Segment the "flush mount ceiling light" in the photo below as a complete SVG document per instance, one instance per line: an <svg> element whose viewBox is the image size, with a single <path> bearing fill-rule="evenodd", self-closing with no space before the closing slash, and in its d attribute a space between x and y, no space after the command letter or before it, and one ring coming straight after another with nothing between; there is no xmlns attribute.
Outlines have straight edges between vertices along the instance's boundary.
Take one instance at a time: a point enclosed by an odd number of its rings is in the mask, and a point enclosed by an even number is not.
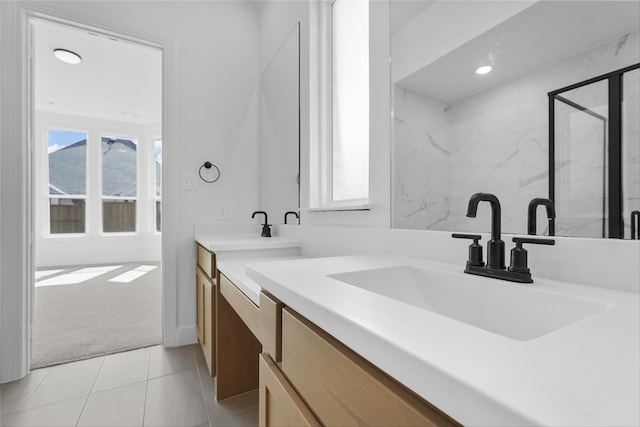
<svg viewBox="0 0 640 427"><path fill-rule="evenodd" d="M492 70L492 66L486 65L478 68L475 72L476 74L483 75L488 73Z"/></svg>
<svg viewBox="0 0 640 427"><path fill-rule="evenodd" d="M82 60L81 56L74 52L69 50L63 49L58 48L53 51L55 56L61 61L72 65L81 64Z"/></svg>

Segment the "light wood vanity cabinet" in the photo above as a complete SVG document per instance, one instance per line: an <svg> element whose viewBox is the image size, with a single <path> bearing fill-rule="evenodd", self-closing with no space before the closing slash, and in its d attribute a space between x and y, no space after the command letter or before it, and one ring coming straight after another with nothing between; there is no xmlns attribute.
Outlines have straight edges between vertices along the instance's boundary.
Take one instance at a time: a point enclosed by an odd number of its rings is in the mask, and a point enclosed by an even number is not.
<svg viewBox="0 0 640 427"><path fill-rule="evenodd" d="M260 426L286 426L307 425L346 426L460 426L457 422L418 396L337 340L304 318L288 308L280 306L281 324L281 363L275 364L272 354L262 353L260 363ZM269 348L263 343L263 351Z"/></svg>
<svg viewBox="0 0 640 427"><path fill-rule="evenodd" d="M264 353L260 355L260 376L259 399L259 426L302 426L306 427L313 426L321 426L319 422L282 373L268 354Z"/></svg>
<svg viewBox="0 0 640 427"><path fill-rule="evenodd" d="M197 261L196 272L196 283L197 325L198 339L211 377L215 375L215 299L216 292L215 259L215 255L196 243L196 257Z"/></svg>

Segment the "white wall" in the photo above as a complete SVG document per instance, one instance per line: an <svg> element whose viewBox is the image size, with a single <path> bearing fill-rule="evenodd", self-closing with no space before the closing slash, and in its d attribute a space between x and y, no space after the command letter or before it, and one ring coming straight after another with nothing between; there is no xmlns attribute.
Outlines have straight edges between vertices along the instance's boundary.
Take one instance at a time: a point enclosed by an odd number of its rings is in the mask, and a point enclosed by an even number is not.
<svg viewBox="0 0 640 427"><path fill-rule="evenodd" d="M314 42L311 32L314 24L311 14L312 4L308 1L263 1L257 2L258 6L260 26L260 71L264 72L296 25L299 24L300 64L300 80L299 99L301 112L299 129L300 137L300 200L301 206L308 205L308 198L310 157L309 148L312 140L317 139L317 130L312 116L314 109L313 103L317 96L315 92L315 86L312 82ZM285 212L268 212L274 219L269 222L283 222L282 216ZM260 189L265 184L261 182L257 184ZM275 173L281 173L278 169Z"/></svg>
<svg viewBox="0 0 640 427"><path fill-rule="evenodd" d="M120 262L161 261L161 235L155 231L154 188L155 183L153 159L153 143L155 138L161 137L161 130L158 125L143 125L36 111L34 149L35 172L34 188L35 206L35 267ZM137 230L135 234L102 234L99 219L101 186L99 158L92 152L88 154L87 173L88 179L86 213L86 234L80 235L48 234L48 176L47 133L48 129L67 129L86 133L89 139L88 144L99 147L101 136L130 137L137 140L138 181L137 214Z"/></svg>
<svg viewBox="0 0 640 427"><path fill-rule="evenodd" d="M258 18L255 7L243 1L180 2L94 1L19 2L2 1L2 90L15 87L13 96L2 94L2 243L2 281L3 327L7 321L15 332L26 322L26 310L4 311L5 306L20 306L28 282L27 247L27 178L29 174L26 138L20 137L25 91L26 54L20 41L26 33L26 24L14 18L13 10L33 10L135 38L152 41L165 46L163 61L163 154L164 178L163 271L165 307L164 336L167 346L196 342L193 223L216 222L216 207L226 203L228 217L247 219L257 203L257 87L259 72ZM221 179L215 184L198 183L196 191L181 191L179 179L180 175L197 175L199 166L207 160L214 162L221 169ZM3 371L0 381L26 373L16 364L4 371L10 360L23 359L22 346L6 341L3 328L2 341ZM9 124L19 129L5 135L5 128ZM16 177L13 186L6 185L6 176ZM12 210L7 212L5 203L12 205ZM15 249L8 254L4 247ZM5 284L11 291L5 294ZM10 106L15 112L5 111Z"/></svg>

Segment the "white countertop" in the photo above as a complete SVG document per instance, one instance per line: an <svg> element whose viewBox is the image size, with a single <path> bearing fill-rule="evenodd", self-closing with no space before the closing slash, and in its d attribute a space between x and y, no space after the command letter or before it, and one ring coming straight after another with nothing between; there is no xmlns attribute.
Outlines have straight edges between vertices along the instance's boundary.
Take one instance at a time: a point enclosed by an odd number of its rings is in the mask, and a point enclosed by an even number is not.
<svg viewBox="0 0 640 427"><path fill-rule="evenodd" d="M275 257L267 257L246 259L234 260L224 260L217 263L217 268L244 294L258 307L260 306L260 295L261 287L254 281L247 277L245 269L248 263L263 263L267 262L297 259L305 259L301 256L286 257Z"/></svg>
<svg viewBox="0 0 640 427"><path fill-rule="evenodd" d="M368 269L408 265L458 273L464 281L463 266L392 255L368 255L249 263L245 274L250 279L427 400L465 425L623 426L640 424L640 300L639 294L536 278L533 286L501 282L509 286L532 286L538 290L607 303L611 308L550 333L527 341L514 340L330 278L325 275Z"/></svg>
<svg viewBox="0 0 640 427"><path fill-rule="evenodd" d="M208 250L216 253L230 251L266 250L273 249L300 248L300 242L293 239L278 237L265 238L257 234L231 234L209 233L201 233L197 232L195 235L195 240Z"/></svg>

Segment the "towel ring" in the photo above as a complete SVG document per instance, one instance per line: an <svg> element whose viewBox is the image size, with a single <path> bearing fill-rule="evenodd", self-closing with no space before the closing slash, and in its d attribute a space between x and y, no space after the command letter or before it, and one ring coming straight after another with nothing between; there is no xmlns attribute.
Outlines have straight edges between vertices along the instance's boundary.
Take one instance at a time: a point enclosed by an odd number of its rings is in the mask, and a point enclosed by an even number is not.
<svg viewBox="0 0 640 427"><path fill-rule="evenodd" d="M220 171L218 167L214 164L208 161L207 161L202 165L201 165L198 172L200 177L204 182L209 183L214 183L218 181L220 177ZM211 169L213 166L217 172L217 176L216 178L212 180L208 180L204 178L202 174L202 170L203 168L207 169Z"/></svg>

